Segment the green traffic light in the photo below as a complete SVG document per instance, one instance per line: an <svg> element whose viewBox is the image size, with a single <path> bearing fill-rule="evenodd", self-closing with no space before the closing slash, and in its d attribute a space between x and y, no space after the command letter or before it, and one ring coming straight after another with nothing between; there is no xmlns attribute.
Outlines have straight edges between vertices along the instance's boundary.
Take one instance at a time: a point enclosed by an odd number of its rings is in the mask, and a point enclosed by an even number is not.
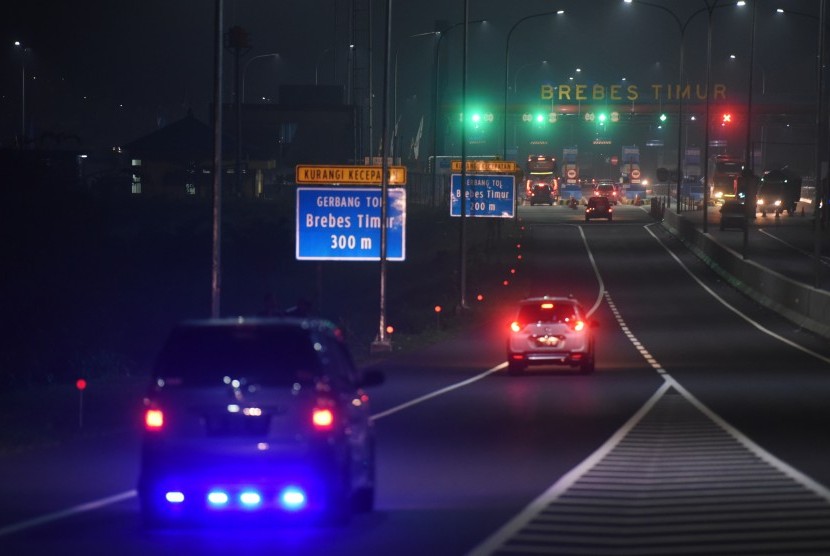
<svg viewBox="0 0 830 556"><path fill-rule="evenodd" d="M536 119L537 122L540 123L544 122L544 115L542 114L537 114L535 119Z"/></svg>
<svg viewBox="0 0 830 556"><path fill-rule="evenodd" d="M667 119L667 117L665 113L661 113L663 114L660 114L659 119L661 122L665 122Z"/></svg>
<svg viewBox="0 0 830 556"><path fill-rule="evenodd" d="M475 123L479 123L481 120L481 115L477 113L476 113L472 115L472 121Z"/></svg>
<svg viewBox="0 0 830 556"><path fill-rule="evenodd" d="M604 123L606 121L607 117L605 113L600 113L598 117L600 123Z"/></svg>

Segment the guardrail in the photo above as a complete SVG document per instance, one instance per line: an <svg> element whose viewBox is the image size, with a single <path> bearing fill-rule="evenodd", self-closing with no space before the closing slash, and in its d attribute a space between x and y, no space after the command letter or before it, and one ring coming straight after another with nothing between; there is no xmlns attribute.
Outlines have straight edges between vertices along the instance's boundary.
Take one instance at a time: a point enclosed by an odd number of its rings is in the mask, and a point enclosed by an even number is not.
<svg viewBox="0 0 830 556"><path fill-rule="evenodd" d="M692 222L673 212L666 210L662 216L662 225L678 238L725 280L763 305L776 312L800 326L824 337L830 338L830 292L797 282L770 269L759 265L753 261L744 259L740 254L718 242L716 238L701 232Z"/></svg>

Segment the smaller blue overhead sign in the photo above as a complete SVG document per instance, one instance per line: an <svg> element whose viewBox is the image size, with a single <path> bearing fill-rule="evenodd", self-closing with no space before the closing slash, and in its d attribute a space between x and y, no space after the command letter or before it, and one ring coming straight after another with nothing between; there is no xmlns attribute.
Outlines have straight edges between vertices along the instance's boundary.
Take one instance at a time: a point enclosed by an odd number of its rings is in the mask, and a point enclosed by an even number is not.
<svg viewBox="0 0 830 556"><path fill-rule="evenodd" d="M468 217L486 217L509 218L514 217L515 178L511 175L491 175L471 174L466 176L466 188L465 195L467 202L465 212ZM451 184L451 216L461 217L461 175L453 174Z"/></svg>
<svg viewBox="0 0 830 556"><path fill-rule="evenodd" d="M381 229L381 189L377 187L357 188L301 188L297 188L296 260L336 260L375 261L380 260ZM405 227L406 197L404 188L387 188L387 240L386 259L392 261L405 261Z"/></svg>

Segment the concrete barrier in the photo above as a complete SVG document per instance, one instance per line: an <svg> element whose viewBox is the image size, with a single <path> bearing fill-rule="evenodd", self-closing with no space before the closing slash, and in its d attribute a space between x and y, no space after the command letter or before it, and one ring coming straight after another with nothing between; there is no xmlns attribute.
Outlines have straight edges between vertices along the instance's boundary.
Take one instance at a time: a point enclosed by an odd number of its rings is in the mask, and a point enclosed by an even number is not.
<svg viewBox="0 0 830 556"><path fill-rule="evenodd" d="M700 258L725 280L750 297L800 326L826 338L830 338L830 292L795 281L750 260L743 259L741 254L723 245L710 235L704 234L691 222L672 211L665 211L662 224L671 233L677 237Z"/></svg>

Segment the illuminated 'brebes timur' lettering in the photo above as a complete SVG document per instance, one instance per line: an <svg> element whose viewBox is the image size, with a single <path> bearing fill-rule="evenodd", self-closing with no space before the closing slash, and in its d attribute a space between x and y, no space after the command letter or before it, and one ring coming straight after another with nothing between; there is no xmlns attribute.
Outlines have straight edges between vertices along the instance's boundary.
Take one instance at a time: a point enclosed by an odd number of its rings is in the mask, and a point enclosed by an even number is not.
<svg viewBox="0 0 830 556"><path fill-rule="evenodd" d="M702 101L706 99L706 85L694 84L687 84L682 87L676 84L651 84L642 91L638 85L612 85L608 86L597 84L590 86L586 84L563 84L556 86L548 84L542 84L540 91L540 99L550 101L596 101L609 100L613 101L662 100L689 100L696 99ZM726 100L726 84L713 84L713 99Z"/></svg>

